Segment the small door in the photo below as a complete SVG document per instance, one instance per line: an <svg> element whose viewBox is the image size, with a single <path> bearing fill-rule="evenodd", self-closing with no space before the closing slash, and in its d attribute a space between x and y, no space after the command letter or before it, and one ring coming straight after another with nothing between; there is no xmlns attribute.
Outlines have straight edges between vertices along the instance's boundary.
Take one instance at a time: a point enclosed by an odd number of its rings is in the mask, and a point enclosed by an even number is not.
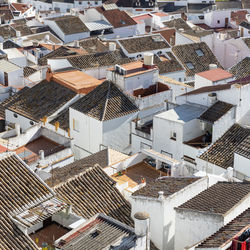
<svg viewBox="0 0 250 250"><path fill-rule="evenodd" d="M7 86L8 86L8 73L4 72L4 85Z"/></svg>

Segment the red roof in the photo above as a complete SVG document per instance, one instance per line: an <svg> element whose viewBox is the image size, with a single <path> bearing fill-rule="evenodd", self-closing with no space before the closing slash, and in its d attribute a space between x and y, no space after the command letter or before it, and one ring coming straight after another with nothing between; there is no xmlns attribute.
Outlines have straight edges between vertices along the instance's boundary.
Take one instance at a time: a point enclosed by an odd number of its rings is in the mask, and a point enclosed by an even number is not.
<svg viewBox="0 0 250 250"><path fill-rule="evenodd" d="M214 69L198 73L197 75L198 75L209 80L214 82L219 81L225 79L232 78L233 76L232 74L220 68L215 68L217 69Z"/></svg>
<svg viewBox="0 0 250 250"><path fill-rule="evenodd" d="M1 145L0 146L0 153L6 152L7 150L7 148Z"/></svg>
<svg viewBox="0 0 250 250"><path fill-rule="evenodd" d="M27 11L30 7L26 4L20 3L12 3L12 6L18 11L22 12L23 13Z"/></svg>

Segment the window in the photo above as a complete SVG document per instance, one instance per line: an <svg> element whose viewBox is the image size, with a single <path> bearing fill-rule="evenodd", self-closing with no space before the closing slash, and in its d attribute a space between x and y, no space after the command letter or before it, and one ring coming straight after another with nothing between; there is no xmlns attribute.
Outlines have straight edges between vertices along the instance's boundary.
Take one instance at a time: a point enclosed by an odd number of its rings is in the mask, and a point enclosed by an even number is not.
<svg viewBox="0 0 250 250"><path fill-rule="evenodd" d="M173 155L172 154L167 152L163 150L161 150L161 154L165 155L171 158L173 158Z"/></svg>
<svg viewBox="0 0 250 250"><path fill-rule="evenodd" d="M196 52L196 53L199 57L204 56L204 54L202 50L201 49L197 49Z"/></svg>
<svg viewBox="0 0 250 250"><path fill-rule="evenodd" d="M121 20L121 24L125 24L127 23L123 20Z"/></svg>
<svg viewBox="0 0 250 250"><path fill-rule="evenodd" d="M176 138L177 136L175 131L173 131L172 130L170 139L175 140L176 140Z"/></svg>
<svg viewBox="0 0 250 250"><path fill-rule="evenodd" d="M179 78L179 82L181 82L181 80L183 79Z"/></svg>
<svg viewBox="0 0 250 250"><path fill-rule="evenodd" d="M30 125L34 125L34 122L32 121L30 121Z"/></svg>
<svg viewBox="0 0 250 250"><path fill-rule="evenodd" d="M189 62L187 62L186 65L188 68L189 69L191 70L195 68L194 67L193 63Z"/></svg>
<svg viewBox="0 0 250 250"><path fill-rule="evenodd" d="M75 119L73 119L73 130L77 131L78 133L79 131L79 121L78 121Z"/></svg>
<svg viewBox="0 0 250 250"><path fill-rule="evenodd" d="M18 116L17 114L13 114L13 115L16 119Z"/></svg>
<svg viewBox="0 0 250 250"><path fill-rule="evenodd" d="M220 20L217 20L217 24L220 24Z"/></svg>
<svg viewBox="0 0 250 250"><path fill-rule="evenodd" d="M79 1L79 5L83 4L81 3L83 2Z"/></svg>
<svg viewBox="0 0 250 250"><path fill-rule="evenodd" d="M141 151L143 149L149 149L153 148L149 145L142 142L140 143L140 147Z"/></svg>
<svg viewBox="0 0 250 250"><path fill-rule="evenodd" d="M98 5L98 3L99 2L95 1L95 5Z"/></svg>

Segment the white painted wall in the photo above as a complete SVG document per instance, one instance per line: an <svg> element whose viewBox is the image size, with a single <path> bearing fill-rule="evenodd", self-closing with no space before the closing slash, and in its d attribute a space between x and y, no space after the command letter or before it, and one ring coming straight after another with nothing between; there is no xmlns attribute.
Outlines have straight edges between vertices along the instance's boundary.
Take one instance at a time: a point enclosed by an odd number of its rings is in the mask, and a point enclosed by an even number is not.
<svg viewBox="0 0 250 250"><path fill-rule="evenodd" d="M250 168L249 170L250 164L250 159L242 156L237 153L234 153L234 169L239 172L249 177L250 177Z"/></svg>
<svg viewBox="0 0 250 250"><path fill-rule="evenodd" d="M24 83L23 85L23 69L21 68L18 69L7 73L8 77L8 86L19 87L23 87ZM4 71L0 70L0 83L4 85L5 85L4 76Z"/></svg>
<svg viewBox="0 0 250 250"><path fill-rule="evenodd" d="M212 28L226 27L225 26L225 19L228 18L228 24L230 23L231 15L231 10L214 10L216 11L205 12L204 15L204 23Z"/></svg>
<svg viewBox="0 0 250 250"><path fill-rule="evenodd" d="M175 218L176 227L175 228L175 245L174 250L183 250L185 247L190 246L200 241L214 233L220 228L224 225L223 216L215 214L203 213L202 212L180 209L176 209Z"/></svg>
<svg viewBox="0 0 250 250"><path fill-rule="evenodd" d="M208 187L208 183L207 176L187 186L183 189L166 198L161 199L159 198L154 198L139 196L132 196L131 202L132 208L131 212L132 216L137 212L142 211L149 213L150 217L150 231L151 239L155 245L157 247L161 250L165 250L174 249L175 227L175 212L174 208L182 204L195 196L199 193L204 190Z"/></svg>
<svg viewBox="0 0 250 250"><path fill-rule="evenodd" d="M103 126L102 122L97 120L78 111L71 108L69 108L69 116L70 134L73 139L72 145L73 144L74 145L73 150L75 151L76 157L77 159L79 156L79 152L75 150L75 146L76 147L81 151L85 151L85 155L92 154L90 153L95 153L101 150L100 145L102 144L103 140ZM75 122L79 124L79 129L77 129L77 130L73 128L73 119L75 119Z"/></svg>
<svg viewBox="0 0 250 250"><path fill-rule="evenodd" d="M130 139L131 127L131 121L136 118L137 114L137 112L133 113L126 116L120 117L115 119L109 120L103 122L103 145L124 153L130 153L131 151L131 143Z"/></svg>

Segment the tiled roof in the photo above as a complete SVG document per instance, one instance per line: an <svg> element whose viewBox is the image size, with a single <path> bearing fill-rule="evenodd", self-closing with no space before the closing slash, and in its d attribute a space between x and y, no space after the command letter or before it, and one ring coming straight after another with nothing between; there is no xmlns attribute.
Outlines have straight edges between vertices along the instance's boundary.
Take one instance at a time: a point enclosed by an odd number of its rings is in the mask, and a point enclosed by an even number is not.
<svg viewBox="0 0 250 250"><path fill-rule="evenodd" d="M9 25L3 25L1 26L0 27L0 36L1 36L5 39L9 38L16 37L16 31Z"/></svg>
<svg viewBox="0 0 250 250"><path fill-rule="evenodd" d="M161 61L161 57L155 56L154 57L154 63L159 69L159 73L161 74L165 74L170 72L183 71L184 71L184 69L181 65L176 59L171 52L168 52L166 53L170 59L162 60Z"/></svg>
<svg viewBox="0 0 250 250"><path fill-rule="evenodd" d="M59 127L64 130L67 131L69 128L69 108L68 108L64 110L59 113L56 118L53 119L50 123L50 124L55 125L56 122L59 122Z"/></svg>
<svg viewBox="0 0 250 250"><path fill-rule="evenodd" d="M79 42L80 47L81 47L89 53L96 53L107 52L109 50L107 46L102 43L98 38L88 38L83 40Z"/></svg>
<svg viewBox="0 0 250 250"><path fill-rule="evenodd" d="M65 200L73 205L73 212L85 218L89 218L93 216L97 213L103 213L116 219L128 225L132 225L133 224L132 220L130 216L131 212L131 208L129 203L125 199L119 192L115 186L115 182L97 165L87 169L79 175L71 179L66 182L55 187L55 191Z"/></svg>
<svg viewBox="0 0 250 250"><path fill-rule="evenodd" d="M22 115L32 120L36 121L40 121L43 117L52 115L56 111L74 97L76 93L69 89L55 82L51 81L49 82L44 80L39 83L33 87L29 89L17 97L14 103L12 101L11 105L7 108Z"/></svg>
<svg viewBox="0 0 250 250"><path fill-rule="evenodd" d="M196 211L211 213L220 214L224 215L226 213L232 208L238 204L239 202L250 194L250 182L219 182L205 190L200 193L177 208L180 209L186 209Z"/></svg>
<svg viewBox="0 0 250 250"><path fill-rule="evenodd" d="M239 27L240 26L246 29L250 30L250 23L246 21L244 21L241 23L240 23Z"/></svg>
<svg viewBox="0 0 250 250"><path fill-rule="evenodd" d="M94 165L97 164L101 167L104 168L119 161L126 159L128 156L112 149L107 148L91 155L76 161L61 168L54 169L51 173L51 175L53 171L53 179L52 177L46 180L46 181L50 186L54 186L66 181L71 178L79 174L84 171L89 167Z"/></svg>
<svg viewBox="0 0 250 250"><path fill-rule="evenodd" d="M37 72L37 70L31 67L27 66L23 68L23 71L24 77L27 77L31 75L36 72Z"/></svg>
<svg viewBox="0 0 250 250"><path fill-rule="evenodd" d="M94 250L110 249L114 248L113 246L115 245L117 249L133 249L136 243L137 237L133 229L103 214L98 214L85 223L80 226L72 232L69 233L61 238L56 245L56 249L70 250L77 249L96 249ZM93 232L98 232L97 235L93 236Z"/></svg>
<svg viewBox="0 0 250 250"><path fill-rule="evenodd" d="M0 117L5 118L5 109L6 109L20 97L23 93L29 89L29 87L25 87L19 91L12 96L11 96L3 101L3 102L0 103Z"/></svg>
<svg viewBox="0 0 250 250"><path fill-rule="evenodd" d="M202 154L199 158L205 161L207 161L222 168L226 169L229 167L233 167L234 157L234 153L237 148L243 140L250 135L250 129L244 128L237 124L235 124L221 137L206 151Z"/></svg>
<svg viewBox="0 0 250 250"><path fill-rule="evenodd" d="M10 40L6 40L3 44L3 49L15 48L19 48L21 47L17 44Z"/></svg>
<svg viewBox="0 0 250 250"><path fill-rule="evenodd" d="M250 2L247 0L242 0L242 7L246 9L250 9Z"/></svg>
<svg viewBox="0 0 250 250"><path fill-rule="evenodd" d="M36 203L49 198L49 197L53 197L51 191L37 178L35 174L31 171L18 159L16 155L12 154L8 154L1 157L0 164L1 177L0 194L0 214L1 218L0 223L0 229L1 233L0 242L1 249L9 250L18 249L22 250L25 249L38 249L34 242L20 231L11 220L9 216L11 214L18 209L23 209L24 206L30 206L32 202Z"/></svg>
<svg viewBox="0 0 250 250"><path fill-rule="evenodd" d="M12 5L16 10L21 12L22 13L26 12L26 11L32 7L31 5L30 8L27 4L21 3L12 3Z"/></svg>
<svg viewBox="0 0 250 250"><path fill-rule="evenodd" d="M182 29L187 30L191 30L191 28L182 18L179 18L175 19L168 21L162 23L169 28L175 28L177 30Z"/></svg>
<svg viewBox="0 0 250 250"><path fill-rule="evenodd" d="M208 108L199 118L201 120L208 122L213 123L218 120L228 112L233 106L234 105L225 102L219 101L217 101L217 102Z"/></svg>
<svg viewBox="0 0 250 250"><path fill-rule="evenodd" d="M170 41L171 43L171 38L173 38L173 42L175 42L175 32L176 32L174 28L166 28L159 30L151 32L154 34L161 34L166 41L170 44ZM173 44L171 44L171 45L175 45Z"/></svg>
<svg viewBox="0 0 250 250"><path fill-rule="evenodd" d="M82 22L80 18L75 16L71 16L67 15L68 16L64 16L48 19L52 21L53 21L57 22L56 23L62 31L63 33L67 35L80 33L89 31L85 24Z"/></svg>
<svg viewBox="0 0 250 250"><path fill-rule="evenodd" d="M142 188L136 191L131 195L136 196L142 196L158 198L158 194L159 190L164 192L164 197L168 197L184 188L189 185L200 179L201 178L186 178L168 177L164 177L161 179L157 179L154 181L148 182L145 187Z"/></svg>
<svg viewBox="0 0 250 250"><path fill-rule="evenodd" d="M12 11L9 9L1 9L0 7L0 16L4 16L3 17L5 21L9 21L13 19L14 19L14 17Z"/></svg>
<svg viewBox="0 0 250 250"><path fill-rule="evenodd" d="M166 40L159 34L156 34L152 35L133 38L129 38L123 39L118 40L119 42L124 48L129 53L134 53L150 51L157 50L165 49L170 47Z"/></svg>
<svg viewBox="0 0 250 250"><path fill-rule="evenodd" d="M72 108L101 121L109 120L113 119L133 113L138 111L137 107L114 83L110 81L106 81L100 85L88 94L83 97L71 106Z"/></svg>
<svg viewBox="0 0 250 250"><path fill-rule="evenodd" d="M216 1L215 4L216 4L216 8L219 10L232 9L242 9L242 2L240 1Z"/></svg>
<svg viewBox="0 0 250 250"><path fill-rule="evenodd" d="M122 11L118 9L107 10L105 11L104 12L103 7L99 7L95 8L102 14L104 15L104 16L108 21L114 28L126 27L127 26L135 25L137 24L133 19L133 18L128 15L125 11Z"/></svg>
<svg viewBox="0 0 250 250"><path fill-rule="evenodd" d="M229 72L236 76L237 79L245 77L250 76L250 57L245 57L244 59L235 65L231 68L230 68Z"/></svg>
<svg viewBox="0 0 250 250"><path fill-rule="evenodd" d="M68 60L74 68L75 67L81 69L93 68L97 67L114 66L115 64L119 64L119 65L131 62L132 60L126 57L122 52L118 51L113 51L115 52L107 52L92 54L88 55L74 56L68 58Z"/></svg>
<svg viewBox="0 0 250 250"><path fill-rule="evenodd" d="M140 0L136 2L137 1L129 0L108 0L104 2L107 3L114 3L119 7L125 7L142 8L153 8L155 6L155 2L157 1L153 0L151 1L146 1ZM153 4L153 6L149 5L149 3ZM137 5L139 2L139 6Z"/></svg>
<svg viewBox="0 0 250 250"><path fill-rule="evenodd" d="M173 46L172 51L177 58L182 63L186 70L186 75L188 76L192 76L196 73L202 72L208 70L209 68L209 64L215 64L219 67L222 67L221 66L217 59L210 49L207 45L206 43L203 42L199 43L194 43L181 45ZM197 51L201 51L202 55L198 54ZM191 63L193 67L191 67L187 64Z"/></svg>
<svg viewBox="0 0 250 250"><path fill-rule="evenodd" d="M232 78L233 76L233 75L225 70L224 70L220 68L215 68L217 69L214 69L198 73L197 75L207 79L214 82L217 81L223 80L225 79Z"/></svg>
<svg viewBox="0 0 250 250"><path fill-rule="evenodd" d="M218 248L231 239L235 237L236 233L237 234L248 225L249 225L250 221L250 208L248 208L248 209L234 219L226 225L221 228L215 233L206 239L195 248L195 249L214 248Z"/></svg>
<svg viewBox="0 0 250 250"><path fill-rule="evenodd" d="M250 38L243 38L243 40L250 50Z"/></svg>
<svg viewBox="0 0 250 250"><path fill-rule="evenodd" d="M75 51L73 51L68 47L64 46L60 46L60 47L52 51L46 55L41 58L38 59L38 64L43 66L46 65L47 65L47 59L62 57L64 57L76 55L79 54Z"/></svg>
<svg viewBox="0 0 250 250"><path fill-rule="evenodd" d="M246 137L238 146L235 151L238 154L242 155L242 156L247 158L250 159L250 135Z"/></svg>
<svg viewBox="0 0 250 250"><path fill-rule="evenodd" d="M26 25L20 24L22 25L18 24L13 24L12 26L16 31L20 31L21 35L21 36L25 36L33 34L32 30Z"/></svg>
<svg viewBox="0 0 250 250"><path fill-rule="evenodd" d="M238 84L242 86L246 85L250 83L250 75L247 77L238 79L225 84L219 84L211 86L207 86L196 89L192 91L188 92L182 95L191 95L205 93L210 92L214 92L224 90L230 89L233 84Z"/></svg>

